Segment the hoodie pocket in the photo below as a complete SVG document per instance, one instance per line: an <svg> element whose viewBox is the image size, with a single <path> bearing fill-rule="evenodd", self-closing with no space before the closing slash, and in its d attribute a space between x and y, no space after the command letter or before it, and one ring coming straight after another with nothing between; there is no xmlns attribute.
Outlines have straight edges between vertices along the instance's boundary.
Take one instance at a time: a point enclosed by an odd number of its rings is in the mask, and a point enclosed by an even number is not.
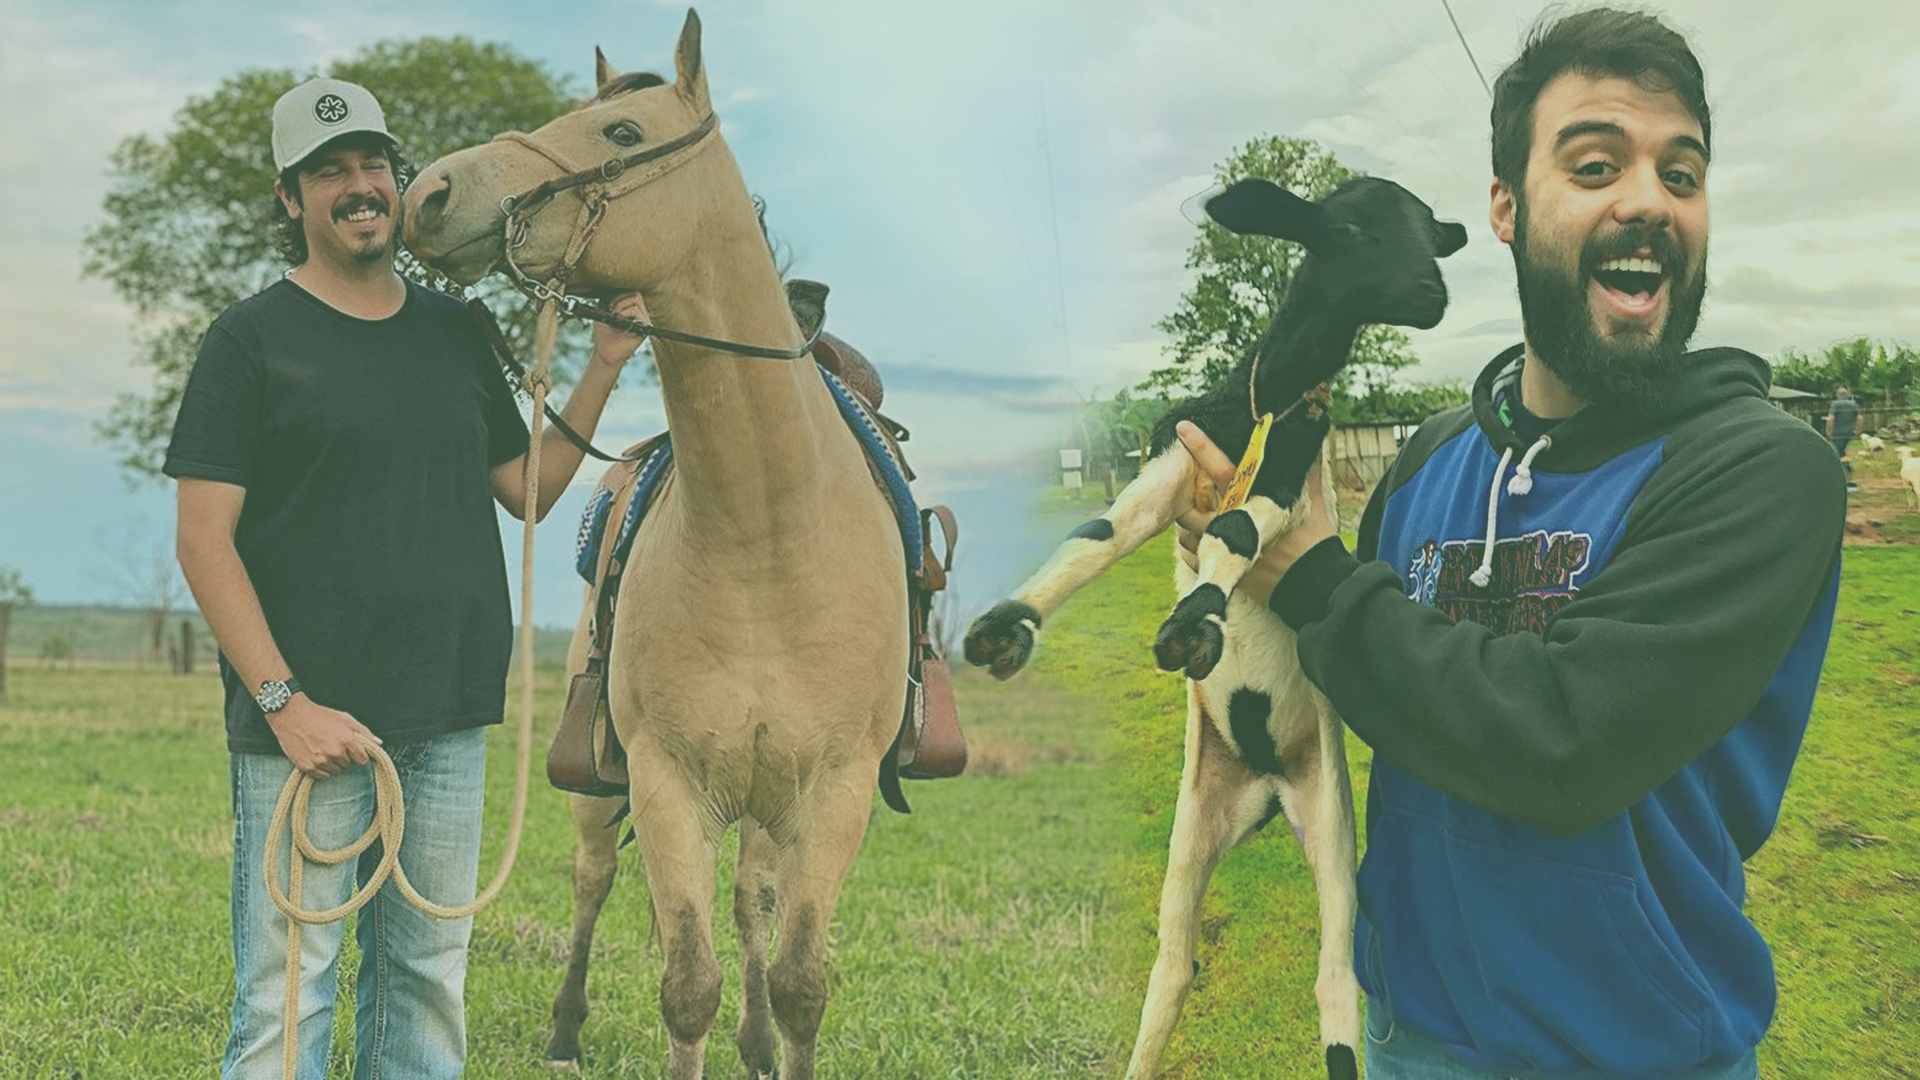
<svg viewBox="0 0 1920 1080"><path fill-rule="evenodd" d="M1455 890L1474 965L1490 1008L1484 1029L1472 1032L1476 1046L1508 1046L1534 1068L1555 1072L1597 1066L1604 1072L1633 1076L1685 1071L1698 1064L1705 1050L1704 1018L1711 996L1655 929L1631 877L1454 837L1450 839Z"/></svg>

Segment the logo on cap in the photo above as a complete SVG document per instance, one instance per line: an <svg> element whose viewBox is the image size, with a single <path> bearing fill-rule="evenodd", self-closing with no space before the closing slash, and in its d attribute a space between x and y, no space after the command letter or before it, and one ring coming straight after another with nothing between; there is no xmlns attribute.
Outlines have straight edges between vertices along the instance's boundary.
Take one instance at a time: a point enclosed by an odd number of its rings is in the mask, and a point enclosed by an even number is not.
<svg viewBox="0 0 1920 1080"><path fill-rule="evenodd" d="M337 94L328 93L323 95L316 101L313 111L316 119L327 124L336 124L345 120L349 114L347 103Z"/></svg>

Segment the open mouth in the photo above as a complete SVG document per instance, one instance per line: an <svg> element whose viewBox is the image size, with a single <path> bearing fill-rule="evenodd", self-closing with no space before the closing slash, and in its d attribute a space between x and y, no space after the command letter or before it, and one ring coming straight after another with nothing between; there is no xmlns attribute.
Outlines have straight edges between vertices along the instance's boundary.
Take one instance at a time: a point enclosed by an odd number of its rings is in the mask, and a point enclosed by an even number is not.
<svg viewBox="0 0 1920 1080"><path fill-rule="evenodd" d="M1661 261L1646 253L1628 256L1609 258L1600 262L1591 273L1591 279L1605 304L1618 315L1631 318L1645 318L1657 311L1666 294L1668 279L1666 268Z"/></svg>
<svg viewBox="0 0 1920 1080"><path fill-rule="evenodd" d="M343 207L335 211L333 220L351 225L365 225L370 224L387 214L387 208L378 201L366 201L350 207Z"/></svg>

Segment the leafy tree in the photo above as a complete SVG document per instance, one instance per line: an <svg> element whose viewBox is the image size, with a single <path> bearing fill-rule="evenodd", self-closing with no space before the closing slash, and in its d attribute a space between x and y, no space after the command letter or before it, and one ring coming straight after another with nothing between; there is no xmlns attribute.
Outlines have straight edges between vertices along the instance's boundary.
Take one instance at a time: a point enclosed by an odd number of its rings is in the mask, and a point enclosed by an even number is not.
<svg viewBox="0 0 1920 1080"><path fill-rule="evenodd" d="M1204 221L1184 264L1199 274L1174 311L1155 325L1173 338L1167 347L1175 362L1151 373L1137 388L1163 395L1184 395L1217 384L1261 337L1281 303L1305 252L1299 245L1266 237L1236 235ZM1343 182L1358 176L1312 140L1262 136L1235 150L1215 171L1216 181L1224 185L1249 177L1264 177L1308 199L1322 198ZM1396 327L1369 326L1357 337L1351 361L1335 381L1335 398L1362 399L1384 393L1400 370L1417 362L1405 334Z"/></svg>
<svg viewBox="0 0 1920 1080"><path fill-rule="evenodd" d="M1810 356L1790 349L1772 362L1774 381L1782 386L1830 397L1837 386L1846 385L1862 405L1920 407L1920 352L1901 343L1890 346L1861 337L1833 344L1820 354Z"/></svg>
<svg viewBox="0 0 1920 1080"><path fill-rule="evenodd" d="M1109 499L1113 498L1115 481L1128 454L1137 452L1142 463L1145 459L1153 426L1172 402L1164 395L1138 396L1124 388L1109 399L1087 401L1077 411L1076 422L1084 440L1088 472L1101 476Z"/></svg>
<svg viewBox="0 0 1920 1080"><path fill-rule="evenodd" d="M131 136L113 151L103 220L84 239L84 272L108 281L137 314L135 361L151 369L154 391L120 396L97 430L122 453L121 462L131 476L157 476L181 392L205 328L227 305L264 287L287 268L275 252L268 224L274 178L270 150L271 109L278 96L309 75L287 69L251 69L230 77L208 94L188 99L165 134ZM365 85L378 98L407 158L418 167L505 130L532 130L570 108L578 97L565 81L500 45L454 37L378 43L324 73ZM478 287L524 354L531 350L533 310L496 277ZM556 359L584 356L585 331L573 326ZM431 286L439 281L402 253L401 271Z"/></svg>
<svg viewBox="0 0 1920 1080"><path fill-rule="evenodd" d="M1470 387L1460 380L1447 380L1437 383L1370 385L1362 395L1343 394L1336 396L1333 405L1333 419L1336 424L1413 420L1420 420L1470 400Z"/></svg>
<svg viewBox="0 0 1920 1080"><path fill-rule="evenodd" d="M7 700L6 679L6 646L11 613L15 606L25 607L33 604L33 594L17 568L0 566L0 706L5 705Z"/></svg>

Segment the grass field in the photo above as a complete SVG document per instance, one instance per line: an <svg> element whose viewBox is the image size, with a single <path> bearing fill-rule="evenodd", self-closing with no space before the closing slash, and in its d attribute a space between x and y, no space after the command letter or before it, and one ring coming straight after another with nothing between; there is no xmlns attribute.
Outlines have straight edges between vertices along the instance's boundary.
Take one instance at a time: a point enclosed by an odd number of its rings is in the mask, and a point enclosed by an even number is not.
<svg viewBox="0 0 1920 1080"><path fill-rule="evenodd" d="M1920 567L1920 546L1849 547L1838 619L1812 723L1776 835L1748 867L1749 912L1775 949L1780 988L1778 1018L1761 1048L1762 1075L1770 1080L1837 1077L1920 1078L1920 799ZM1048 627L1036 665L1087 693L1117 731L1114 765L1129 799L1125 893L1115 906L1128 999L1137 1009L1157 946L1154 927L1180 769L1185 701L1180 681L1151 671L1149 642L1173 598L1170 539L1163 535L1083 592ZM1164 1077L1186 1080L1312 1075L1319 1049L1313 992L1317 922L1312 880L1288 830L1270 829L1230 855L1214 878L1203 912L1200 975L1163 1065ZM1348 735L1357 806L1363 805L1370 752ZM1065 523L1099 511L1096 504L1077 508Z"/></svg>
<svg viewBox="0 0 1920 1080"><path fill-rule="evenodd" d="M1032 668L1007 686L966 671L956 680L974 754L966 779L908 786L913 817L878 810L833 927L832 989L820 1055L823 1077L910 1080L1118 1077L1125 1063L1154 950L1157 902L1180 767L1182 684L1151 669L1147 645L1173 594L1166 537L1123 563L1051 621ZM114 666L48 667L15 654L9 707L0 710L0 1079L71 1080L209 1075L221 1049L231 972L226 933L230 826L217 679ZM1920 546L1850 547L1838 622L1810 732L1774 839L1749 867L1750 911L1776 950L1782 1004L1760 1057L1765 1078L1920 1078L1920 712ZM1317 928L1311 882L1290 834L1274 828L1230 856L1214 879L1203 917L1202 971L1163 1067L1176 1080L1316 1075L1318 1054L1312 989ZM477 919L469 991L473 1078L540 1077L548 1008L565 960L571 827L561 798L537 783L518 870L503 899ZM655 1003L661 964L646 940L646 902L631 850L596 944L586 1075L660 1075L666 1049ZM738 981L729 919L721 915L720 951L729 982L708 1060L711 1077L740 1076L730 1040ZM503 731L492 739L488 834L497 839L509 797L512 739ZM558 712L559 672L543 674L539 746ZM1368 751L1349 739L1357 792L1363 799ZM1897 532L1913 514L1876 503L1870 511ZM1093 511L1063 507L1062 529ZM490 876L498 849L487 847L481 873ZM726 853L718 895L731 896Z"/></svg>
<svg viewBox="0 0 1920 1080"><path fill-rule="evenodd" d="M1117 969L1116 867L1127 827L1101 756L1102 729L1067 692L1040 685L981 704L982 680L958 680L976 762L967 779L907 785L916 813L902 818L879 806L833 927L832 988L819 1059L824 1077L926 1080L1117 1075L1129 1027ZM227 941L230 820L217 679L116 668L49 669L29 663L11 671L12 706L0 710L0 1074L7 1080L106 1080L210 1076L222 1048L232 973ZM473 1079L549 1076L538 1064L567 947L571 826L562 797L544 787L538 775L518 868L504 896L476 919L469 983L471 1063ZM660 961L647 942L647 908L636 855L629 848L597 942L590 991L596 1008L584 1034L588 1076L654 1076L664 1072L665 1038L656 1007ZM707 1060L710 1077L740 1076L731 1038L738 979L730 916L722 906L720 953L729 984ZM502 731L491 739L488 835L497 840L509 801L513 739ZM541 717L558 717L559 672L547 673ZM483 851L482 878L492 875L498 848ZM718 895L731 898L730 851ZM344 1005L335 1054L348 1046Z"/></svg>

